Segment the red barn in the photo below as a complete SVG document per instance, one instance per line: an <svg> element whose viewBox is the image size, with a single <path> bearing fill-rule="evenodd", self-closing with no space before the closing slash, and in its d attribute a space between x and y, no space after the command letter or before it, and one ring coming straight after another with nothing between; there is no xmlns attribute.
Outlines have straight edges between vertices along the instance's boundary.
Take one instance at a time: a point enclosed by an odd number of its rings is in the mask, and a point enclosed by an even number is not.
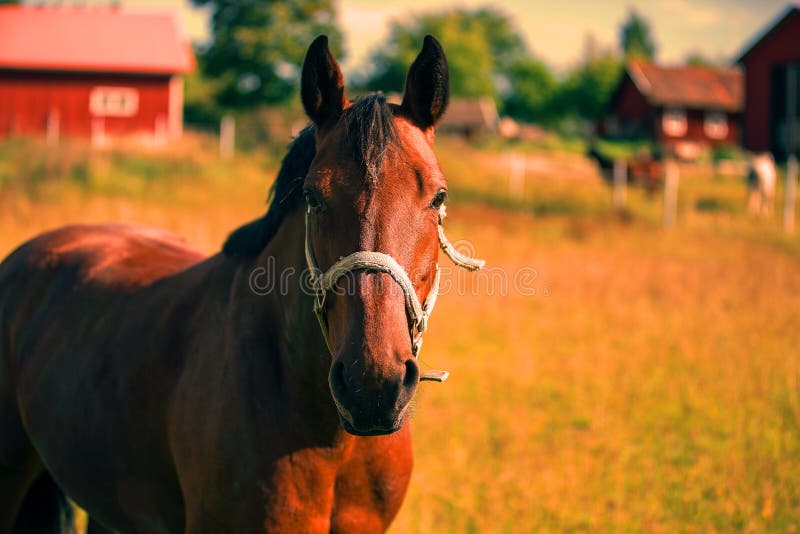
<svg viewBox="0 0 800 534"><path fill-rule="evenodd" d="M755 151L771 151L781 160L787 155L787 123L793 123L796 140L800 140L800 66L800 6L791 6L786 10L748 45L737 61L745 67L745 82L744 144L747 149ZM793 113L793 120L787 121L788 113Z"/></svg>
<svg viewBox="0 0 800 534"><path fill-rule="evenodd" d="M188 42L183 41L177 19L168 12L139 12L116 8L82 8L3 6L0 10L0 138L12 135L44 135L57 139L59 135L85 137L100 143L112 137L140 137L144 141L160 143L180 136L182 128L183 88L181 75L193 69L194 61Z"/></svg>
<svg viewBox="0 0 800 534"><path fill-rule="evenodd" d="M666 67L640 60L633 60L628 63L622 78L612 95L609 116L601 125L601 133L610 137L634 139L647 138L687 156L701 148L722 144L738 143L740 136L740 118L743 100L743 86L742 75L740 70L700 66Z"/></svg>

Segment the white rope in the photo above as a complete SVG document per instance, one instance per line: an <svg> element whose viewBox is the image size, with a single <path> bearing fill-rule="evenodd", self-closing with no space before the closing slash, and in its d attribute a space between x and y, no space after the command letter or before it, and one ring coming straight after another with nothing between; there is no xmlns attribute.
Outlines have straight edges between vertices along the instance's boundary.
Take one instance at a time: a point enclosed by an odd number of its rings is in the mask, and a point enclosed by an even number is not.
<svg viewBox="0 0 800 534"><path fill-rule="evenodd" d="M461 253L449 242L444 233L443 224L443 220L446 216L446 209L443 204L440 208L438 230L438 239L441 248L456 265L471 271L475 271L479 270L485 266L485 261L480 259L469 257Z"/></svg>
<svg viewBox="0 0 800 534"><path fill-rule="evenodd" d="M423 304L419 302L413 283L403 267L390 255L373 251L358 251L342 258L324 272L318 267L311 243L310 216L312 211L308 208L305 218L305 256L316 298L314 312L318 319L326 345L332 353L329 340L327 322L325 315L325 303L327 292L332 290L341 277L352 271L365 269L389 274L401 288L404 294L407 313L410 320L410 332L412 343L412 353L416 358L422 345L422 335L427 329L428 320L438 297L440 274L439 265L435 266L436 272L434 282ZM485 261L466 256L457 251L444 235L442 221L446 214L443 205L440 211L438 225L439 243L442 249L455 264L471 271L484 267ZM426 379L443 381L449 373L436 371L422 377Z"/></svg>
<svg viewBox="0 0 800 534"><path fill-rule="evenodd" d="M319 287L324 291L331 291L341 277L352 271L366 269L389 274L400 286L405 296L406 307L410 316L412 325L418 325L422 319L424 311L416 295L413 284L402 266L392 257L384 253L376 252L360 251L344 257L330 267L319 279Z"/></svg>

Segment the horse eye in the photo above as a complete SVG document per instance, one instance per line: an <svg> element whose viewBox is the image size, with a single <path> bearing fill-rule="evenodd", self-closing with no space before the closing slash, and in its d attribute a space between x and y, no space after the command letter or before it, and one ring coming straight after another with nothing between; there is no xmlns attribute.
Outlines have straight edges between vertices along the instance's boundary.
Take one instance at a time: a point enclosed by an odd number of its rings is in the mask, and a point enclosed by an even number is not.
<svg viewBox="0 0 800 534"><path fill-rule="evenodd" d="M441 188L436 194L433 199L430 206L431 208L438 209L442 206L447 197L447 191Z"/></svg>
<svg viewBox="0 0 800 534"><path fill-rule="evenodd" d="M319 194L316 190L310 189L305 189L303 192L307 204L312 211L318 213L324 210L324 204L320 198Z"/></svg>

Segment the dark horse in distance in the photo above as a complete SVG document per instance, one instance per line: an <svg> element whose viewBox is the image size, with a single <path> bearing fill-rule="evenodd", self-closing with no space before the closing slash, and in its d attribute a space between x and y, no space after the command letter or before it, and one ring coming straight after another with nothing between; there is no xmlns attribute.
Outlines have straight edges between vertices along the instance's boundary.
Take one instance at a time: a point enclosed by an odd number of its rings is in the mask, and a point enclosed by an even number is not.
<svg viewBox="0 0 800 534"><path fill-rule="evenodd" d="M165 231L126 225L71 226L46 233L22 245L0 265L0 533L57 531L65 494L89 513L93 529L136 533L384 532L399 510L410 479L413 460L407 411L422 376L415 356L437 287L439 247L448 248L439 227L447 186L432 148L434 126L447 107L449 79L446 59L438 42L429 35L409 71L402 105L388 104L379 92L351 101L345 97L341 72L323 35L311 44L302 69L301 102L313 124L293 142L279 172L266 215L232 232L221 253L205 258ZM313 291L301 291L301 283L262 292L266 278L310 267ZM348 291L329 291L344 273L349 284Z"/></svg>

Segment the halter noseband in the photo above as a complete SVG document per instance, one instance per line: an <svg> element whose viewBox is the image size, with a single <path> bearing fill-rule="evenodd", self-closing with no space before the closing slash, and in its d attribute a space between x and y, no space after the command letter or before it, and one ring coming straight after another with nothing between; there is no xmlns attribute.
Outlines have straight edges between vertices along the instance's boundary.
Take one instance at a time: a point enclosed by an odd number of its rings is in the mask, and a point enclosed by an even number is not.
<svg viewBox="0 0 800 534"><path fill-rule="evenodd" d="M350 272L363 269L389 274L404 292L406 310L410 324L409 328L412 345L412 355L417 358L422 344L422 335L427 330L428 320L438 296L440 274L438 263L435 267L436 271L433 285L424 303L420 304L412 282L403 267L390 255L372 251L359 251L343 257L324 272L319 267L315 258L311 242L310 218L311 212L310 207L305 214L305 255L310 277L310 282L315 294L313 311L318 320L325 343L329 351L333 352L330 344L326 314L326 298L328 291L332 290L340 278ZM485 261L466 256L457 251L445 236L442 223L446 213L443 205L438 212L438 239L441 248L456 265L471 271L480 270L484 265ZM450 374L446 371L430 371L422 374L421 380L427 380L443 382Z"/></svg>

